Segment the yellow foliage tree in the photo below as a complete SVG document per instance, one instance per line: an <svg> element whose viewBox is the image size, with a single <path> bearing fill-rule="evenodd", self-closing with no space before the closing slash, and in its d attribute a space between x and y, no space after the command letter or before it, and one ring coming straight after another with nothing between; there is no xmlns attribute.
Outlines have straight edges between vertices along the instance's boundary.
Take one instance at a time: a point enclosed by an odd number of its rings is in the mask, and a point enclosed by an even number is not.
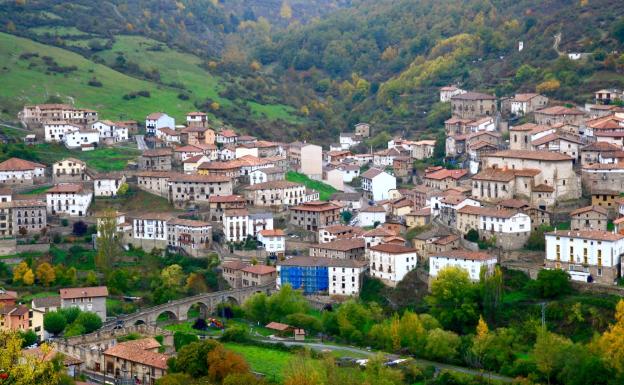
<svg viewBox="0 0 624 385"><path fill-rule="evenodd" d="M33 271L29 268L24 274L23 278L22 280L24 284L29 286L33 284L35 279L35 277Z"/></svg>
<svg viewBox="0 0 624 385"><path fill-rule="evenodd" d="M289 1L284 0L282 3L280 10L280 17L285 18L283 19L290 20L292 17L292 9L288 2Z"/></svg>
<svg viewBox="0 0 624 385"><path fill-rule="evenodd" d="M132 32L134 29L134 27L132 23L126 23L126 30L130 32Z"/></svg>
<svg viewBox="0 0 624 385"><path fill-rule="evenodd" d="M398 48L392 46L388 46L383 52L381 56L381 59L385 61L390 61L394 59L398 56Z"/></svg>
<svg viewBox="0 0 624 385"><path fill-rule="evenodd" d="M608 330L603 333L594 344L603 357L605 362L621 374L624 373L624 300L621 300L617 303L615 317L616 322L610 326Z"/></svg>
<svg viewBox="0 0 624 385"><path fill-rule="evenodd" d="M33 384L44 385L55 385L60 383L64 366L62 364L62 357L59 355L51 360L43 360L41 356L45 356L52 350L46 343L41 346L41 355L33 354L24 354L21 348L22 341L17 332L0 330L0 367L8 377L4 382L14 385L29 385Z"/></svg>
<svg viewBox="0 0 624 385"><path fill-rule="evenodd" d="M560 83L558 80L554 79L550 79L543 82L537 85L536 90L537 93L546 93L553 92L559 89L560 87Z"/></svg>
<svg viewBox="0 0 624 385"><path fill-rule="evenodd" d="M49 263L45 262L37 266L36 272L36 276L38 281L46 286L50 286L50 284L54 282L56 278L56 274L54 269Z"/></svg>
<svg viewBox="0 0 624 385"><path fill-rule="evenodd" d="M217 102L212 102L210 105L211 109L215 111L219 110L220 108L220 104Z"/></svg>
<svg viewBox="0 0 624 385"><path fill-rule="evenodd" d="M13 281L16 282L21 282L23 279L25 273L29 270L30 270L27 263L25 262L20 262L13 270Z"/></svg>
<svg viewBox="0 0 624 385"><path fill-rule="evenodd" d="M309 108L305 105L300 108L300 113L305 116L309 116L310 112Z"/></svg>
<svg viewBox="0 0 624 385"><path fill-rule="evenodd" d="M259 71L261 69L261 65L258 61L254 60L255 61L252 61L250 65L250 69L253 71Z"/></svg>

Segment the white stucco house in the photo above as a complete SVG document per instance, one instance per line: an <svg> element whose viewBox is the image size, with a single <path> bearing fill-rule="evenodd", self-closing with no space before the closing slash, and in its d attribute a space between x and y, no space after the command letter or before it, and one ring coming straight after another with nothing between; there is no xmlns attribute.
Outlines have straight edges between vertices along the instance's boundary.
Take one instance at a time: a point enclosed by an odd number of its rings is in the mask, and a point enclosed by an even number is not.
<svg viewBox="0 0 624 385"><path fill-rule="evenodd" d="M376 201L388 199L390 198L389 191L396 189L396 179L395 177L380 169L376 168L371 168L362 174L361 175L361 186L367 198Z"/></svg>
<svg viewBox="0 0 624 385"><path fill-rule="evenodd" d="M484 252L479 252L464 250L450 250L440 253L434 254L429 256L429 272L430 280L435 279L440 271L447 267L458 267L467 271L471 280L476 282L480 280L480 272L484 266L488 272L493 272L498 259L494 256Z"/></svg>
<svg viewBox="0 0 624 385"><path fill-rule="evenodd" d="M88 209L92 199L92 192L84 188L82 184L66 183L58 184L46 191L46 201L48 214L55 215L65 215L75 217L82 217L87 216Z"/></svg>
<svg viewBox="0 0 624 385"><path fill-rule="evenodd" d="M147 116L145 121L146 133L149 135L156 135L156 130L160 128L168 127L174 129L175 127L175 119L169 116L165 113L159 112L154 112Z"/></svg>

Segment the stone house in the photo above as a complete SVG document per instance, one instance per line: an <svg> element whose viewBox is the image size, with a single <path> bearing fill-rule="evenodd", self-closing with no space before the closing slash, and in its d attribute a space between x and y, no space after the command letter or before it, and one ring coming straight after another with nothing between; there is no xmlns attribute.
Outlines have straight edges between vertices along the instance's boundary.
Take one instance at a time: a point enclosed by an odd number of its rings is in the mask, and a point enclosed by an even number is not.
<svg viewBox="0 0 624 385"><path fill-rule="evenodd" d="M600 230L605 231L607 230L608 212L606 208L599 206L587 206L574 210L570 212L571 224L570 226L571 230Z"/></svg>
<svg viewBox="0 0 624 385"><path fill-rule="evenodd" d="M341 259L364 259L366 245L364 238L351 238L349 239L339 239L310 246L309 251L309 257L317 257Z"/></svg>
<svg viewBox="0 0 624 385"><path fill-rule="evenodd" d="M497 110L496 103L496 97L491 95L475 92L465 92L467 93L458 94L451 97L451 111L453 116L462 119L475 119L486 116L494 116Z"/></svg>
<svg viewBox="0 0 624 385"><path fill-rule="evenodd" d="M300 205L291 207L289 208L290 216L289 223L294 226L310 231L317 232L319 228L337 224L339 224L341 219L340 213L341 211L341 207L332 203L320 201L314 201L312 202L307 202Z"/></svg>
<svg viewBox="0 0 624 385"><path fill-rule="evenodd" d="M104 321L106 321L106 299L108 296L108 290L106 286L99 286L95 287L86 287L64 288L59 289L61 302L60 307L63 309L74 307L78 307L82 311L92 312L96 314Z"/></svg>
<svg viewBox="0 0 624 385"><path fill-rule="evenodd" d="M144 150L139 160L139 169L143 170L152 171L168 171L172 169L172 162L173 154L172 149L168 148L160 148L158 149Z"/></svg>

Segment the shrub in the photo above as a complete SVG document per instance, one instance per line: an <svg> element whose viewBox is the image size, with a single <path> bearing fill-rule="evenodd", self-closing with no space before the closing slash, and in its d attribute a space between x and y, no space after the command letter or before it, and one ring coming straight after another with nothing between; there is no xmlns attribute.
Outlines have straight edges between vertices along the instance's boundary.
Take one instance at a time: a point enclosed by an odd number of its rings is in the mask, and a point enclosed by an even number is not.
<svg viewBox="0 0 624 385"><path fill-rule="evenodd" d="M69 224L69 220L67 218L63 218L62 220L61 218L61 224L63 227L67 227Z"/></svg>
<svg viewBox="0 0 624 385"><path fill-rule="evenodd" d="M178 98L181 100L189 100L190 98L190 96L189 95L184 93L180 93L179 95L178 93Z"/></svg>
<svg viewBox="0 0 624 385"><path fill-rule="evenodd" d="M101 87L103 86L102 82L101 82L95 78L93 78L88 81L88 85L94 87Z"/></svg>
<svg viewBox="0 0 624 385"><path fill-rule="evenodd" d="M221 341L242 342L246 342L250 340L250 336L248 331L246 327L239 325L235 325L225 330L221 338Z"/></svg>
<svg viewBox="0 0 624 385"><path fill-rule="evenodd" d="M72 232L73 234L78 236L82 236L86 234L88 230L88 225L83 221L81 220L74 223Z"/></svg>
<svg viewBox="0 0 624 385"><path fill-rule="evenodd" d="M193 342L194 342L198 341L198 337L196 335L180 332L175 332L174 335L174 342L175 350L178 351L183 347Z"/></svg>
<svg viewBox="0 0 624 385"><path fill-rule="evenodd" d="M470 229L465 235L464 238L469 241L472 242L478 242L479 240L479 235L478 231L474 229Z"/></svg>

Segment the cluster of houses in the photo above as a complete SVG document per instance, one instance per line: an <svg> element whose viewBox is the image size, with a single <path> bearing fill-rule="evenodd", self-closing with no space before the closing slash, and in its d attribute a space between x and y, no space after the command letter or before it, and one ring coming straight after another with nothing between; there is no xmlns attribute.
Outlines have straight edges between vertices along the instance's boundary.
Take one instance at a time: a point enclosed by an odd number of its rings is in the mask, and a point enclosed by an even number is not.
<svg viewBox="0 0 624 385"><path fill-rule="evenodd" d="M325 150L319 145L305 142L279 143L240 134L231 128L214 128L205 112L188 112L185 124L177 126L174 118L162 112L150 113L144 121L145 146L134 167L119 173L95 173L82 161L71 156L47 166L15 157L0 163L0 234L5 238L39 234L51 226L49 217L94 217L99 222L113 218L123 243L146 249L170 249L196 258L215 250L233 250L249 244L257 245L252 258L227 259L221 265L222 276L233 289L274 284L278 288L288 284L308 295L339 297L358 296L365 276L374 277L392 288L412 273L420 280L417 269L432 280L447 266L461 267L475 281L494 269L502 252L522 250L533 232L550 225L556 230L545 232L545 257L536 267L566 270L575 281L615 284L621 277L624 243L624 135L623 92L611 89L596 91L595 102L582 108L556 103L534 92L502 98L450 86L440 89L440 101L449 104L452 117L445 121L445 167L432 164L436 140L392 138L384 149L374 152L364 145L374 127L361 122ZM59 142L71 149L89 150L101 143L113 144L130 140L143 124L100 120L97 112L62 104L26 106L18 117L48 142ZM42 326L45 312L74 305L106 319L106 287L61 289L58 297L35 298L29 306L18 304L16 292L0 291L0 327L21 330L32 329L41 340L48 337ZM120 343L105 350L104 372L114 375L125 365L136 366L138 375L157 377L166 373L166 356L157 352L159 344L149 339ZM92 211L93 199L117 197L125 184L167 200L177 210L133 213ZM321 181L338 191L322 201L320 192L305 186ZM48 188L39 195L20 195L26 188L45 183ZM291 179L290 170L302 174ZM314 183L298 182L306 177Z"/></svg>

